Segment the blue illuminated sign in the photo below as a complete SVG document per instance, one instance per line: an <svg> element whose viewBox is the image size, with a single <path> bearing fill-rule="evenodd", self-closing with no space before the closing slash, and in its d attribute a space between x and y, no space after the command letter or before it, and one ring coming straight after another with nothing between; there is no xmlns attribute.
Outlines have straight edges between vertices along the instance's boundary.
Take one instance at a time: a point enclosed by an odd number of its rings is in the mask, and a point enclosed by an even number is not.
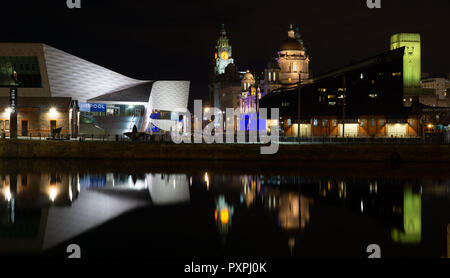
<svg viewBox="0 0 450 278"><path fill-rule="evenodd" d="M266 130L266 119L260 118L259 117L259 113L250 113L248 114L241 114L240 117L240 130L246 130L253 131Z"/></svg>
<svg viewBox="0 0 450 278"><path fill-rule="evenodd" d="M80 111L83 112L106 112L106 104L94 103L79 103Z"/></svg>

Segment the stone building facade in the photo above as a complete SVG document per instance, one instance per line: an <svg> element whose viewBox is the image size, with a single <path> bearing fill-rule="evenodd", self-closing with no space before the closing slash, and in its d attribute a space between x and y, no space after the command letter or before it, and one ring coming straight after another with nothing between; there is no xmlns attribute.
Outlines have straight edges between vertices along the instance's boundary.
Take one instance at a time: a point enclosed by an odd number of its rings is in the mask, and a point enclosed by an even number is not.
<svg viewBox="0 0 450 278"><path fill-rule="evenodd" d="M298 35L291 25L288 31L288 38L284 40L279 49L277 53L277 61L280 69L279 76L279 80L281 84L286 86L295 85L304 80L309 79L309 64L310 60L305 51L303 44Z"/></svg>
<svg viewBox="0 0 450 278"><path fill-rule="evenodd" d="M19 97L17 103L17 135L20 137L51 137L54 129L61 128L60 136L64 138L78 137L79 115L77 104L70 99L72 98L56 97L49 98L41 97ZM10 137L11 133L11 110L9 106L9 98L0 97L0 132L1 136Z"/></svg>

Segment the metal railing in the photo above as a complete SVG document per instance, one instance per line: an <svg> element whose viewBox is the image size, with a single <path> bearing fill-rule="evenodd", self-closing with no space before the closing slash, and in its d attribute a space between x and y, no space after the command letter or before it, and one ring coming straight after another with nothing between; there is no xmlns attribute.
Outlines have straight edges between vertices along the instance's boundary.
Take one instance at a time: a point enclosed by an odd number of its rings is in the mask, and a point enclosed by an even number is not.
<svg viewBox="0 0 450 278"><path fill-rule="evenodd" d="M446 134L442 136L429 136L425 135L424 137L344 137L315 136L309 137L297 137L279 136L277 142L281 144L450 144L450 136ZM122 134L106 135L82 134L76 138L72 138L71 134L61 134L53 137L51 133L46 134L40 133L34 134L30 133L26 136L18 136L18 139L25 140L69 140L73 141L120 142L151 143L170 143L172 142L170 134L158 135L145 135L133 141L128 137ZM1 133L0 139L5 140L10 139L9 134ZM258 142L250 142L247 134L244 144L262 144ZM235 133L234 143L239 143L236 135ZM226 137L224 133L223 142L226 143ZM194 142L194 138L192 134L191 142Z"/></svg>

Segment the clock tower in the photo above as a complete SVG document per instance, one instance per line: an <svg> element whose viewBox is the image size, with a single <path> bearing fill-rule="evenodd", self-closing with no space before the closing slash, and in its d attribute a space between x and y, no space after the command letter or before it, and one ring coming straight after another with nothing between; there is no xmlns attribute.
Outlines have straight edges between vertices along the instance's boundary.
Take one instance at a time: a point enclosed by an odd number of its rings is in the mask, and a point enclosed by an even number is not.
<svg viewBox="0 0 450 278"><path fill-rule="evenodd" d="M224 24L222 24L222 30L221 28L220 36L217 42L216 47L214 59L215 59L215 69L214 71L216 75L225 73L225 68L231 63L233 63L232 54L232 49L230 45L229 44L229 40L226 34L225 27L224 29Z"/></svg>

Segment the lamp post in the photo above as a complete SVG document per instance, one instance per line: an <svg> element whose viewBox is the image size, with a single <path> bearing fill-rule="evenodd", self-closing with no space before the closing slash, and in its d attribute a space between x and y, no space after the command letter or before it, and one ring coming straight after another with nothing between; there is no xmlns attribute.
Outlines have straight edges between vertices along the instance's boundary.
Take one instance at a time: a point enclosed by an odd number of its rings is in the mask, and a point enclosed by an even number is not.
<svg viewBox="0 0 450 278"><path fill-rule="evenodd" d="M298 87L298 94L297 111L298 115L297 116L298 124L297 129L299 141L300 144L301 132L301 93L300 82L299 80Z"/></svg>
<svg viewBox="0 0 450 278"><path fill-rule="evenodd" d="M17 87L14 87L10 88L10 139L17 139L17 103L18 93L18 89Z"/></svg>
<svg viewBox="0 0 450 278"><path fill-rule="evenodd" d="M343 116L342 123L342 137L345 138L345 130L346 106L346 93L347 89L346 84L346 77L344 72L343 79L343 89L342 112L342 118Z"/></svg>

